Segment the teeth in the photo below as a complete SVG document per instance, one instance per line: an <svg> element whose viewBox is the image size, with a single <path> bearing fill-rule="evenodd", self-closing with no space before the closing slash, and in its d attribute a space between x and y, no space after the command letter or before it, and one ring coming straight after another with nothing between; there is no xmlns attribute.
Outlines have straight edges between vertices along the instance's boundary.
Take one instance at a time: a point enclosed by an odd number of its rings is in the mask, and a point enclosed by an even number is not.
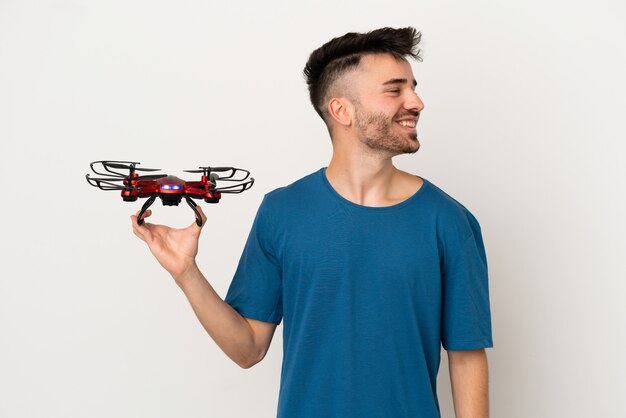
<svg viewBox="0 0 626 418"><path fill-rule="evenodd" d="M414 127L416 126L416 122L414 121L399 121L398 123L403 126L408 127Z"/></svg>

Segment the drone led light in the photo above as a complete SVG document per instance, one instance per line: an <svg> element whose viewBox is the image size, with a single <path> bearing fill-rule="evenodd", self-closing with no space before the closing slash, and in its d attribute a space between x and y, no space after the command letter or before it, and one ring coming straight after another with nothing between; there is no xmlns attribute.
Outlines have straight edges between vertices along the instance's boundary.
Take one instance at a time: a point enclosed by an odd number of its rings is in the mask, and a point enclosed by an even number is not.
<svg viewBox="0 0 626 418"><path fill-rule="evenodd" d="M166 184L159 186L163 189L168 190L181 190L182 188L182 186L180 185L171 185Z"/></svg>

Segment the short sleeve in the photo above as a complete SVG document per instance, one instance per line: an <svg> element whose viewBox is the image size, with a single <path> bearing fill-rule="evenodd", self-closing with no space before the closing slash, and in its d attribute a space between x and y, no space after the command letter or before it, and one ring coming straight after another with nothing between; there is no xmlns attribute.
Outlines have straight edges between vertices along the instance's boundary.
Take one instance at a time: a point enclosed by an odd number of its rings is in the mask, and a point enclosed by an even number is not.
<svg viewBox="0 0 626 418"><path fill-rule="evenodd" d="M450 253L446 255L442 271L442 305L441 340L443 348L447 350L468 350L493 347L489 293L487 259L480 229L476 223L470 236L447 248Z"/></svg>
<svg viewBox="0 0 626 418"><path fill-rule="evenodd" d="M262 321L280 324L282 317L282 272L272 244L275 230L272 224L271 212L268 208L266 195L258 210L233 279L229 287L225 300L230 305L243 316Z"/></svg>

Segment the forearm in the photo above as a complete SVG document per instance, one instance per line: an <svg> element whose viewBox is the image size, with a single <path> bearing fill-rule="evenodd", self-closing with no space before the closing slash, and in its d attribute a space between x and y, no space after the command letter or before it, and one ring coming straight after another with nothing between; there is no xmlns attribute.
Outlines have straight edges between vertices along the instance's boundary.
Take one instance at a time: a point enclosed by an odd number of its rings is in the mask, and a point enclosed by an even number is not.
<svg viewBox="0 0 626 418"><path fill-rule="evenodd" d="M194 263L183 276L173 278L185 294L201 324L211 337L230 359L245 369L255 363L259 354L254 337L254 331L243 317L222 299L215 291Z"/></svg>
<svg viewBox="0 0 626 418"><path fill-rule="evenodd" d="M457 351L448 351L450 377L456 418L489 418L488 378L488 366L487 357L484 349L479 350Z"/></svg>

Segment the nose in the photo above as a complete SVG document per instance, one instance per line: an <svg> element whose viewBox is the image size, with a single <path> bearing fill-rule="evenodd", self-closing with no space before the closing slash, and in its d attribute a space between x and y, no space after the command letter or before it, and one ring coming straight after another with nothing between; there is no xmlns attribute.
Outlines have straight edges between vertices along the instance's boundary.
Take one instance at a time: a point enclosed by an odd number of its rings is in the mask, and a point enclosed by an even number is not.
<svg viewBox="0 0 626 418"><path fill-rule="evenodd" d="M419 112L421 112L424 108L424 104L416 92L412 91L411 91L408 96L406 101L405 102L404 107L408 110L415 110Z"/></svg>

